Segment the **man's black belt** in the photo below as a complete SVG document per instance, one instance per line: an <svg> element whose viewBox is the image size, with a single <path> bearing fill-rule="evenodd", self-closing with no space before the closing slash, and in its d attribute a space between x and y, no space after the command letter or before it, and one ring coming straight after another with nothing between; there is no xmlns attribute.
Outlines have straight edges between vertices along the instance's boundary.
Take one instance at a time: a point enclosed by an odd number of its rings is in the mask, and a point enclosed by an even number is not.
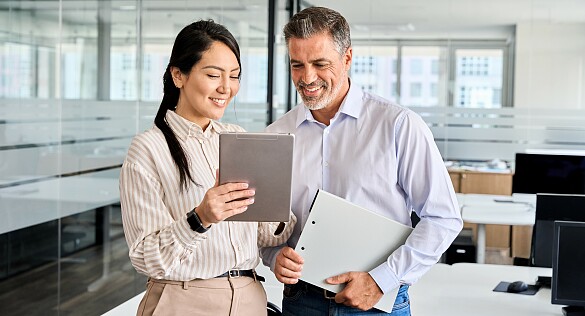
<svg viewBox="0 0 585 316"><path fill-rule="evenodd" d="M250 277L255 279L256 280L263 282L265 281L264 277L260 276L256 274L255 270L251 269L247 270L230 270L216 277L216 278L229 277L227 278L246 277Z"/></svg>
<svg viewBox="0 0 585 316"><path fill-rule="evenodd" d="M302 280L299 280L298 285L300 286L304 286L307 291L315 292L323 295L324 298L329 299L335 299L335 297L336 293L327 290L309 283Z"/></svg>

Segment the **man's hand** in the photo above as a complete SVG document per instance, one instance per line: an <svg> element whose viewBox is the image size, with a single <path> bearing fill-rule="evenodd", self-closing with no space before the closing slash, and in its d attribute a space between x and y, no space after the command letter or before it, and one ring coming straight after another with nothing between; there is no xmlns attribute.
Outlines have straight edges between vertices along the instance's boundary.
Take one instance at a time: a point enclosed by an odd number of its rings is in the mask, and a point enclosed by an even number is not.
<svg viewBox="0 0 585 316"><path fill-rule="evenodd" d="M289 247L285 247L281 249L276 258L275 264L274 273L277 279L281 282L285 284L296 284L301 276L301 273L304 261L302 257L293 249Z"/></svg>
<svg viewBox="0 0 585 316"><path fill-rule="evenodd" d="M384 294L372 277L367 272L350 272L328 278L326 282L330 284L341 284L346 283L345 289L335 295L335 301L339 303L365 311L370 309L381 299Z"/></svg>

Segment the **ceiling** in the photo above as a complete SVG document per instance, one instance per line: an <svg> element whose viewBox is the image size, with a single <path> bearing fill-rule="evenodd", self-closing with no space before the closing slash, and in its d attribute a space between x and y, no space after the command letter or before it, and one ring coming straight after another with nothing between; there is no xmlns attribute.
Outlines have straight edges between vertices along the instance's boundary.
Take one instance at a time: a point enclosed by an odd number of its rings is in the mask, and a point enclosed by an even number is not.
<svg viewBox="0 0 585 316"><path fill-rule="evenodd" d="M390 38L459 37L466 33L472 36L503 36L513 32L514 25L518 23L585 23L585 0L384 0L302 0L303 5L314 5L330 7L342 13L351 25L353 38ZM267 0L118 0L111 0L112 22L116 25L116 30L124 30L126 24L127 32L133 33L136 29L135 21L137 5L141 6L143 35L155 37L160 36L168 38L169 34L174 34L188 22L201 18L212 18L230 28L237 27L247 33L251 37L265 37L267 26ZM99 1L93 0L25 0L21 1L0 1L0 13L33 12L36 18L58 16L59 8L63 8L63 19L66 23L78 25L89 24L96 25ZM285 0L278 0L280 26L286 18Z"/></svg>
<svg viewBox="0 0 585 316"><path fill-rule="evenodd" d="M565 23L584 23L585 28L585 1L581 0L436 0L361 0L358 10L355 1L323 0L310 0L311 4L334 8L345 16L352 26L352 31L356 36L407 37L423 36L430 34L434 37L438 35L447 37L464 32L473 33L499 33L513 28L516 24L524 22Z"/></svg>

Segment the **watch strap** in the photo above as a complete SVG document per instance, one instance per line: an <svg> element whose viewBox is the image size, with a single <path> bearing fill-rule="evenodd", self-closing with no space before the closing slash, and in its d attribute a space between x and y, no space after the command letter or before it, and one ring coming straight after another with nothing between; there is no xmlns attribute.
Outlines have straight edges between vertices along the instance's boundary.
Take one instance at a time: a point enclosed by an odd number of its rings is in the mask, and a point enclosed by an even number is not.
<svg viewBox="0 0 585 316"><path fill-rule="evenodd" d="M207 232L211 225L208 227L204 227L199 217L194 208L194 209L187 213L187 221L189 224L192 230L199 233L203 233Z"/></svg>

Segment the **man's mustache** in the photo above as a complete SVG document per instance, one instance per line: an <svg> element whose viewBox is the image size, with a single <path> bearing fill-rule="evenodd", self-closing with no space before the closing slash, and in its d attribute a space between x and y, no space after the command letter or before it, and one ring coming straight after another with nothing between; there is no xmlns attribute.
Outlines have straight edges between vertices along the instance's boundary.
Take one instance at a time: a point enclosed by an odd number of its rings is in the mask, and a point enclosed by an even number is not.
<svg viewBox="0 0 585 316"><path fill-rule="evenodd" d="M300 81L296 85L300 88L305 88L305 87L309 88L317 86L322 86L326 88L328 87L327 83L322 80L320 80L314 81L308 84L302 81L302 80L298 80Z"/></svg>

